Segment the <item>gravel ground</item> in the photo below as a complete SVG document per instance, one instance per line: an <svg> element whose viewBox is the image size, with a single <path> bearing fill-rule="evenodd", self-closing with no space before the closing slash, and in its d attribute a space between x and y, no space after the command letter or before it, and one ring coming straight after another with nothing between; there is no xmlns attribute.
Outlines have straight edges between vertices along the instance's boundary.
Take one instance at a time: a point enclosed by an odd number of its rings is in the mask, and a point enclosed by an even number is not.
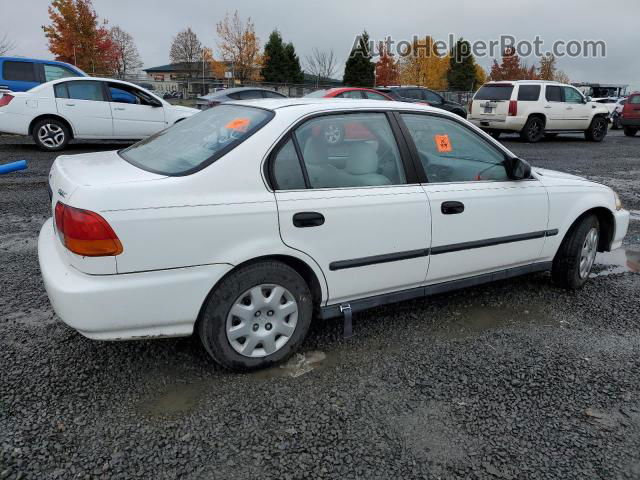
<svg viewBox="0 0 640 480"><path fill-rule="evenodd" d="M432 298L376 309L355 318L355 338L342 341L340 321L315 322L302 351L306 353L287 366L254 374L232 374L216 368L195 338L109 343L89 341L61 323L53 314L40 279L36 251L37 232L49 213L45 181L54 156L39 152L29 140L0 136L0 163L25 158L30 170L0 177L0 479L87 478L301 479L306 478L487 478L640 479L640 275L627 271L640 263L640 212L633 222L623 250L599 257L596 276L580 292L566 292L551 286L548 274L538 274ZM628 209L640 211L640 140L612 131L603 144L586 143L580 136L565 136L536 145L523 144L515 137L504 137L504 144L534 165L575 173L615 187ZM72 152L115 149L119 144L73 144Z"/></svg>

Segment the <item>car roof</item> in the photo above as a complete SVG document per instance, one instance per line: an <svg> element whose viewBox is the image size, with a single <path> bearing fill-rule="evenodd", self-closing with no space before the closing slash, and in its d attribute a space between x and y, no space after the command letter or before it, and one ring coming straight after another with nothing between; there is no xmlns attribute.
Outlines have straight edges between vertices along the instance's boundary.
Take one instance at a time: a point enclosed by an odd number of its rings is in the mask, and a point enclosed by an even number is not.
<svg viewBox="0 0 640 480"><path fill-rule="evenodd" d="M269 89L260 87L235 87L221 90L202 96L197 97L200 100L209 100L215 98L226 96L237 92L248 91L264 91L271 92L282 95L281 93L274 90Z"/></svg>
<svg viewBox="0 0 640 480"><path fill-rule="evenodd" d="M348 110L399 110L431 111L444 114L449 114L449 112L421 104L403 102L360 99L336 98L331 97L315 98L305 97L301 98L265 99L246 100L227 102L224 105L243 105L256 107L275 111L293 108L305 114L309 113L333 111ZM453 113L451 116L457 117Z"/></svg>

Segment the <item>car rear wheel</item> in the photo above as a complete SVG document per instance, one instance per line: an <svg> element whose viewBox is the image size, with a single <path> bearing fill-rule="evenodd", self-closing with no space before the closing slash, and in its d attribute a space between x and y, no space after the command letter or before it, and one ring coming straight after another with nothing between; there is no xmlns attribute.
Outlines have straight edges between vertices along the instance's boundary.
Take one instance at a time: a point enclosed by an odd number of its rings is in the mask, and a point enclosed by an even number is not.
<svg viewBox="0 0 640 480"><path fill-rule="evenodd" d="M502 132L497 130L493 130L488 132L490 136L497 140L500 138Z"/></svg>
<svg viewBox="0 0 640 480"><path fill-rule="evenodd" d="M624 127L624 132L625 136L631 137L635 136L638 130L638 129L630 127Z"/></svg>
<svg viewBox="0 0 640 480"><path fill-rule="evenodd" d="M552 280L561 287L569 289L578 289L584 285L594 264L598 248L600 231L598 219L595 215L588 215L573 226L563 241L553 261L552 272Z"/></svg>
<svg viewBox="0 0 640 480"><path fill-rule="evenodd" d="M544 128L545 124L543 119L539 117L530 117L527 121L524 127L520 133L521 139L527 142L531 143L535 143L539 141L543 138L544 132Z"/></svg>
<svg viewBox="0 0 640 480"><path fill-rule="evenodd" d="M34 125L32 135L35 142L40 149L47 151L58 151L64 149L70 140L70 132L66 125L61 121L54 119L44 119L39 121Z"/></svg>
<svg viewBox="0 0 640 480"><path fill-rule="evenodd" d="M280 262L266 261L243 267L226 277L207 299L198 326L198 333L205 348L216 362L229 369L245 371L267 367L284 361L298 349L307 334L312 316L312 301L309 289L305 281L295 270Z"/></svg>
<svg viewBox="0 0 640 480"><path fill-rule="evenodd" d="M595 117L592 121L590 126L585 132L585 138L590 141L601 142L605 137L607 133L608 127L607 120L603 117Z"/></svg>

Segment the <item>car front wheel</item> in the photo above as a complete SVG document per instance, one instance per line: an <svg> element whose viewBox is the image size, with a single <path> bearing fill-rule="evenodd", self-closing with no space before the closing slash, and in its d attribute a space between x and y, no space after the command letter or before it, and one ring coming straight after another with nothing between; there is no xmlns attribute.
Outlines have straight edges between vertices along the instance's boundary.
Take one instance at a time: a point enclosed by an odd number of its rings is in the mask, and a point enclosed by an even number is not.
<svg viewBox="0 0 640 480"><path fill-rule="evenodd" d="M608 127L607 120L603 117L595 117L592 121L590 126L585 132L585 139L596 142L601 142L605 137L607 133Z"/></svg>
<svg viewBox="0 0 640 480"><path fill-rule="evenodd" d="M295 270L280 262L266 261L243 267L227 276L208 298L198 325L199 335L204 346L213 359L222 366L233 370L246 371L267 367L284 361L298 349L307 334L312 316L312 298L306 282Z"/></svg>
<svg viewBox="0 0 640 480"><path fill-rule="evenodd" d="M34 125L32 135L35 142L40 149L47 151L58 151L64 149L70 140L70 132L66 125L61 121L54 119L44 119L39 121Z"/></svg>
<svg viewBox="0 0 640 480"><path fill-rule="evenodd" d="M573 226L563 241L553 261L552 272L552 280L559 286L569 289L577 289L583 286L587 280L596 258L599 241L600 230L598 220L595 215L589 215Z"/></svg>

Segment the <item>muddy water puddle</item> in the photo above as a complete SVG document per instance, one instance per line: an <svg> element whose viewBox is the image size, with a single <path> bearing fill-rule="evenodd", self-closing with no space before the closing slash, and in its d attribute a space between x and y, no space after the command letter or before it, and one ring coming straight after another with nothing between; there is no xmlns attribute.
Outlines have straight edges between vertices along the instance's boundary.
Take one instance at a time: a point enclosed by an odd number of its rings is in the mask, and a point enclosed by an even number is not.
<svg viewBox="0 0 640 480"><path fill-rule="evenodd" d="M595 277L619 274L629 272L640 273L640 251L633 250L625 248L620 248L610 252L601 252L597 254L593 270L590 276L593 278Z"/></svg>
<svg viewBox="0 0 640 480"><path fill-rule="evenodd" d="M263 380L268 379L285 377L292 378L297 378L316 370L322 369L337 364L337 354L327 354L321 351L310 351L302 354L296 354L284 364L270 368L251 373L250 376L254 378Z"/></svg>

